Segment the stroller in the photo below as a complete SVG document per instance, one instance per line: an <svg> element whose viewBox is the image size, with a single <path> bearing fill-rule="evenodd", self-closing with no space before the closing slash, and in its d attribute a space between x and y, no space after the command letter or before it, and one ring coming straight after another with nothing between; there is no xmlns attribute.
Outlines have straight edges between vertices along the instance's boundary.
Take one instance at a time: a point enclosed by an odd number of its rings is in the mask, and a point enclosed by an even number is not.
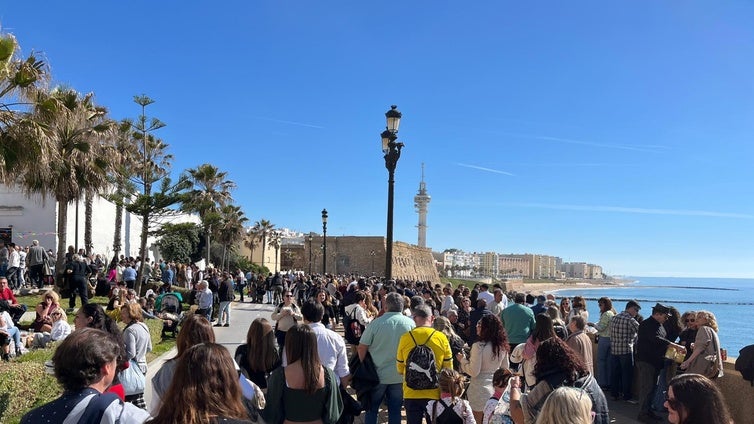
<svg viewBox="0 0 754 424"><path fill-rule="evenodd" d="M158 312L157 315L163 322L162 337L165 338L168 333L172 333L172 337L176 337L180 323L183 319L185 315L182 310L182 297L180 293L170 292L159 295L155 302L155 308Z"/></svg>

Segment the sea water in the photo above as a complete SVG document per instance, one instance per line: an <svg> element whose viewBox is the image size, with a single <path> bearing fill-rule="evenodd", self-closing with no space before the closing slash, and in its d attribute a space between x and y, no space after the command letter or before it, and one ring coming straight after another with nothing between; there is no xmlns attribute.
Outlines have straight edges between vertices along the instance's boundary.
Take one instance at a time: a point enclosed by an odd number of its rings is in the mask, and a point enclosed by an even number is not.
<svg viewBox="0 0 754 424"><path fill-rule="evenodd" d="M559 298L581 295L586 298L590 321L595 322L599 320L599 308L596 300L603 296L609 297L613 302L614 309L619 312L624 311L627 300L636 300L642 307L640 313L647 319L651 314L651 308L658 302L674 307L681 313L691 310L709 310L716 316L721 347L728 350L728 357L737 357L740 349L754 343L754 279L700 278L632 277L625 278L634 282L618 287L597 287L571 288L552 292Z"/></svg>

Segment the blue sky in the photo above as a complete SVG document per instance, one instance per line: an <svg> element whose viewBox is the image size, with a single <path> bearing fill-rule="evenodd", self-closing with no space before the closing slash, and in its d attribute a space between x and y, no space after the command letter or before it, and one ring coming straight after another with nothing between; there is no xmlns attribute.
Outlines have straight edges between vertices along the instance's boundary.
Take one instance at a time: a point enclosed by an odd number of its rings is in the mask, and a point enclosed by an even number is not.
<svg viewBox="0 0 754 424"><path fill-rule="evenodd" d="M430 202L428 244L436 250L454 247L470 251L533 252L600 264L611 274L754 277L754 187L754 71L754 6L750 2L654 1L583 2L415 1L407 2L299 1L156 2L139 0L127 2L0 2L2 31L14 33L25 51L43 51L56 82L89 92L118 119L139 114L131 96L144 92L158 101L147 111L169 125L158 132L176 154L175 172L209 161L227 171L239 185L233 196L253 222L264 217L278 226L304 231L321 231L320 210L329 209L329 234L382 235L385 231L387 176L379 144L386 110L395 103L404 114L398 139L406 144L396 172L395 239L415 243L417 216L412 207L424 161Z"/></svg>

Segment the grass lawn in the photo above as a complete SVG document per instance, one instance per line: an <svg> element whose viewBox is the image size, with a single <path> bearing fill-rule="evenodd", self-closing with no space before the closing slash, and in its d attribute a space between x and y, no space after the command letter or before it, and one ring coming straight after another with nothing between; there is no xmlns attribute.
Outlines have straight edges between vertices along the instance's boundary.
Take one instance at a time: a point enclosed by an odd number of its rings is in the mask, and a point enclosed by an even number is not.
<svg viewBox="0 0 754 424"><path fill-rule="evenodd" d="M48 348L33 350L17 359L7 362L0 362L0 423L18 423L23 415L29 410L46 403L58 397L62 392L54 377L44 373L44 362L51 359L55 349L54 345ZM145 321L150 331L153 347L153 351L147 354L147 361L150 362L175 346L175 338L161 339L162 321L153 319ZM42 295L17 296L18 302L27 305L31 312L36 306L42 299ZM108 297L95 297L89 301L100 304L104 307L108 304ZM61 307L67 308L69 299L60 299ZM68 322L73 324L74 314L68 314ZM30 324L32 322L20 322L19 327ZM120 322L121 329L125 326ZM80 307L80 298L77 303Z"/></svg>

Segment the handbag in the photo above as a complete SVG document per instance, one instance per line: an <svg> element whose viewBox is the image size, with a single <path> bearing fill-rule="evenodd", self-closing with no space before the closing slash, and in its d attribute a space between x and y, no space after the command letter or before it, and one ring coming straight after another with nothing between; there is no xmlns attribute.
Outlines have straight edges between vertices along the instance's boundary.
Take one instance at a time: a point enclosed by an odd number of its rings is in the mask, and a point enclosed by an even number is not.
<svg viewBox="0 0 754 424"><path fill-rule="evenodd" d="M665 352L665 358L678 364L680 364L683 362L685 358L685 354L673 348L672 346L668 346Z"/></svg>
<svg viewBox="0 0 754 424"><path fill-rule="evenodd" d="M145 375L141 371L138 364L135 360L131 359L129 362L129 367L121 371L118 377L124 389L125 395L134 395L144 393L145 389Z"/></svg>
<svg viewBox="0 0 754 424"><path fill-rule="evenodd" d="M718 346L716 342L717 338L713 334L712 341L715 354L706 355L702 358L708 362L703 375L708 378L713 379L718 377L720 372L718 356L720 351Z"/></svg>

